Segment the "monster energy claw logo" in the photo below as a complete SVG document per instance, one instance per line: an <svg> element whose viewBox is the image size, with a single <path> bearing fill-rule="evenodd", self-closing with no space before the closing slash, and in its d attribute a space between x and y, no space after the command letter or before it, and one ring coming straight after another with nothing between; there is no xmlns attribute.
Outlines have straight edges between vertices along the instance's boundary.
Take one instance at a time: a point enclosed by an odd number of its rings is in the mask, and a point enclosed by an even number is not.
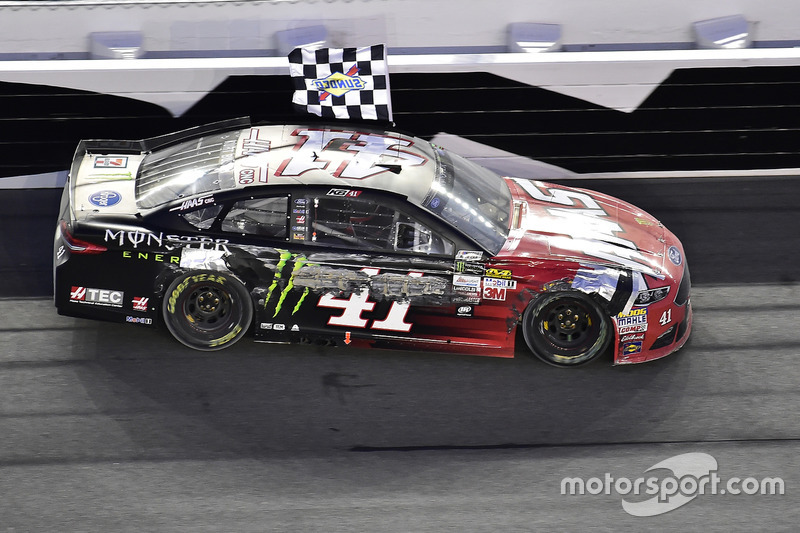
<svg viewBox="0 0 800 533"><path fill-rule="evenodd" d="M275 305L273 317L277 317L282 308L284 303L290 292L295 287L294 282L297 275L303 267L311 265L304 256L297 254L293 254L285 250L279 250L280 254L276 267L272 283L268 288L264 304L265 309L269 307L272 296L275 291L279 286L283 287ZM309 288L305 287L299 299L292 310L292 315L298 312L309 292ZM288 280L284 278L285 272L289 263L293 263L289 275Z"/></svg>

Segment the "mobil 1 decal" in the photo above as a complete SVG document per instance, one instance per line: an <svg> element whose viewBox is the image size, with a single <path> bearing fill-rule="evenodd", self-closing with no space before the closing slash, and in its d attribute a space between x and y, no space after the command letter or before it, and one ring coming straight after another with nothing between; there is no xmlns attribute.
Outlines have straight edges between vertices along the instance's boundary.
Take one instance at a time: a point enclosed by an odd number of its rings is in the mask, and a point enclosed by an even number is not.
<svg viewBox="0 0 800 533"><path fill-rule="evenodd" d="M514 182L533 199L548 204L544 209L551 217L564 222L558 225L559 231L571 237L581 247L581 251L587 255L607 260L636 270L661 279L661 274L657 272L649 265L645 256L641 253L633 242L617 235L625 232L618 223L608 218L608 212L591 196L581 191L547 187L538 182L514 177ZM552 231L553 221L541 219L540 223L550 226L546 231ZM592 238L586 238L587 228L591 232ZM530 217L535 225L539 217ZM533 226L526 229L538 229Z"/></svg>

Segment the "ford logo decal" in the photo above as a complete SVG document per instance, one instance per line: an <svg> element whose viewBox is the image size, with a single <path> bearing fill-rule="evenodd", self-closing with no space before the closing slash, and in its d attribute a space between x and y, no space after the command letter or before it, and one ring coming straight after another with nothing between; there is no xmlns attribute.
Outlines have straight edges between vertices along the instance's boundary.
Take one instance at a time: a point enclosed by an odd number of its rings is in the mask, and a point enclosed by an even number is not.
<svg viewBox="0 0 800 533"><path fill-rule="evenodd" d="M106 190L94 193L89 196L89 202L94 205L100 207L109 207L115 205L121 201L121 195L114 191Z"/></svg>
<svg viewBox="0 0 800 533"><path fill-rule="evenodd" d="M671 246L668 250L668 256L671 262L677 266L681 265L682 261L682 256L680 252L677 247Z"/></svg>

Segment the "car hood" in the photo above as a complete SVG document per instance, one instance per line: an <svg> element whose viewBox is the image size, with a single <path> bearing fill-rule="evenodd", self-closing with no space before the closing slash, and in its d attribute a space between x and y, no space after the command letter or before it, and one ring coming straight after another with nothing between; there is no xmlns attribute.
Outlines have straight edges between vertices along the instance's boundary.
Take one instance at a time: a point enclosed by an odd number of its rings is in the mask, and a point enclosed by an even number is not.
<svg viewBox="0 0 800 533"><path fill-rule="evenodd" d="M648 213L624 201L601 193L538 181L513 178L508 181L514 200L515 215L508 241L499 255L520 258L561 258L583 262L602 263L627 268L656 277L663 277L666 231L662 224Z"/></svg>

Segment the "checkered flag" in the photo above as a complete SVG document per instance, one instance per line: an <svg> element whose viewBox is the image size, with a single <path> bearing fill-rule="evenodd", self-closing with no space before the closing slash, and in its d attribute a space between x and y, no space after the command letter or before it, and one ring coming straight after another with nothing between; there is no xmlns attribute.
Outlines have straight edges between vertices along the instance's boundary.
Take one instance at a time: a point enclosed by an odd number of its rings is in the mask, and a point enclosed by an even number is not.
<svg viewBox="0 0 800 533"><path fill-rule="evenodd" d="M290 70L295 90L292 101L298 111L311 113L324 118L392 121L388 71L385 44L361 48L324 49L295 48L289 55Z"/></svg>

